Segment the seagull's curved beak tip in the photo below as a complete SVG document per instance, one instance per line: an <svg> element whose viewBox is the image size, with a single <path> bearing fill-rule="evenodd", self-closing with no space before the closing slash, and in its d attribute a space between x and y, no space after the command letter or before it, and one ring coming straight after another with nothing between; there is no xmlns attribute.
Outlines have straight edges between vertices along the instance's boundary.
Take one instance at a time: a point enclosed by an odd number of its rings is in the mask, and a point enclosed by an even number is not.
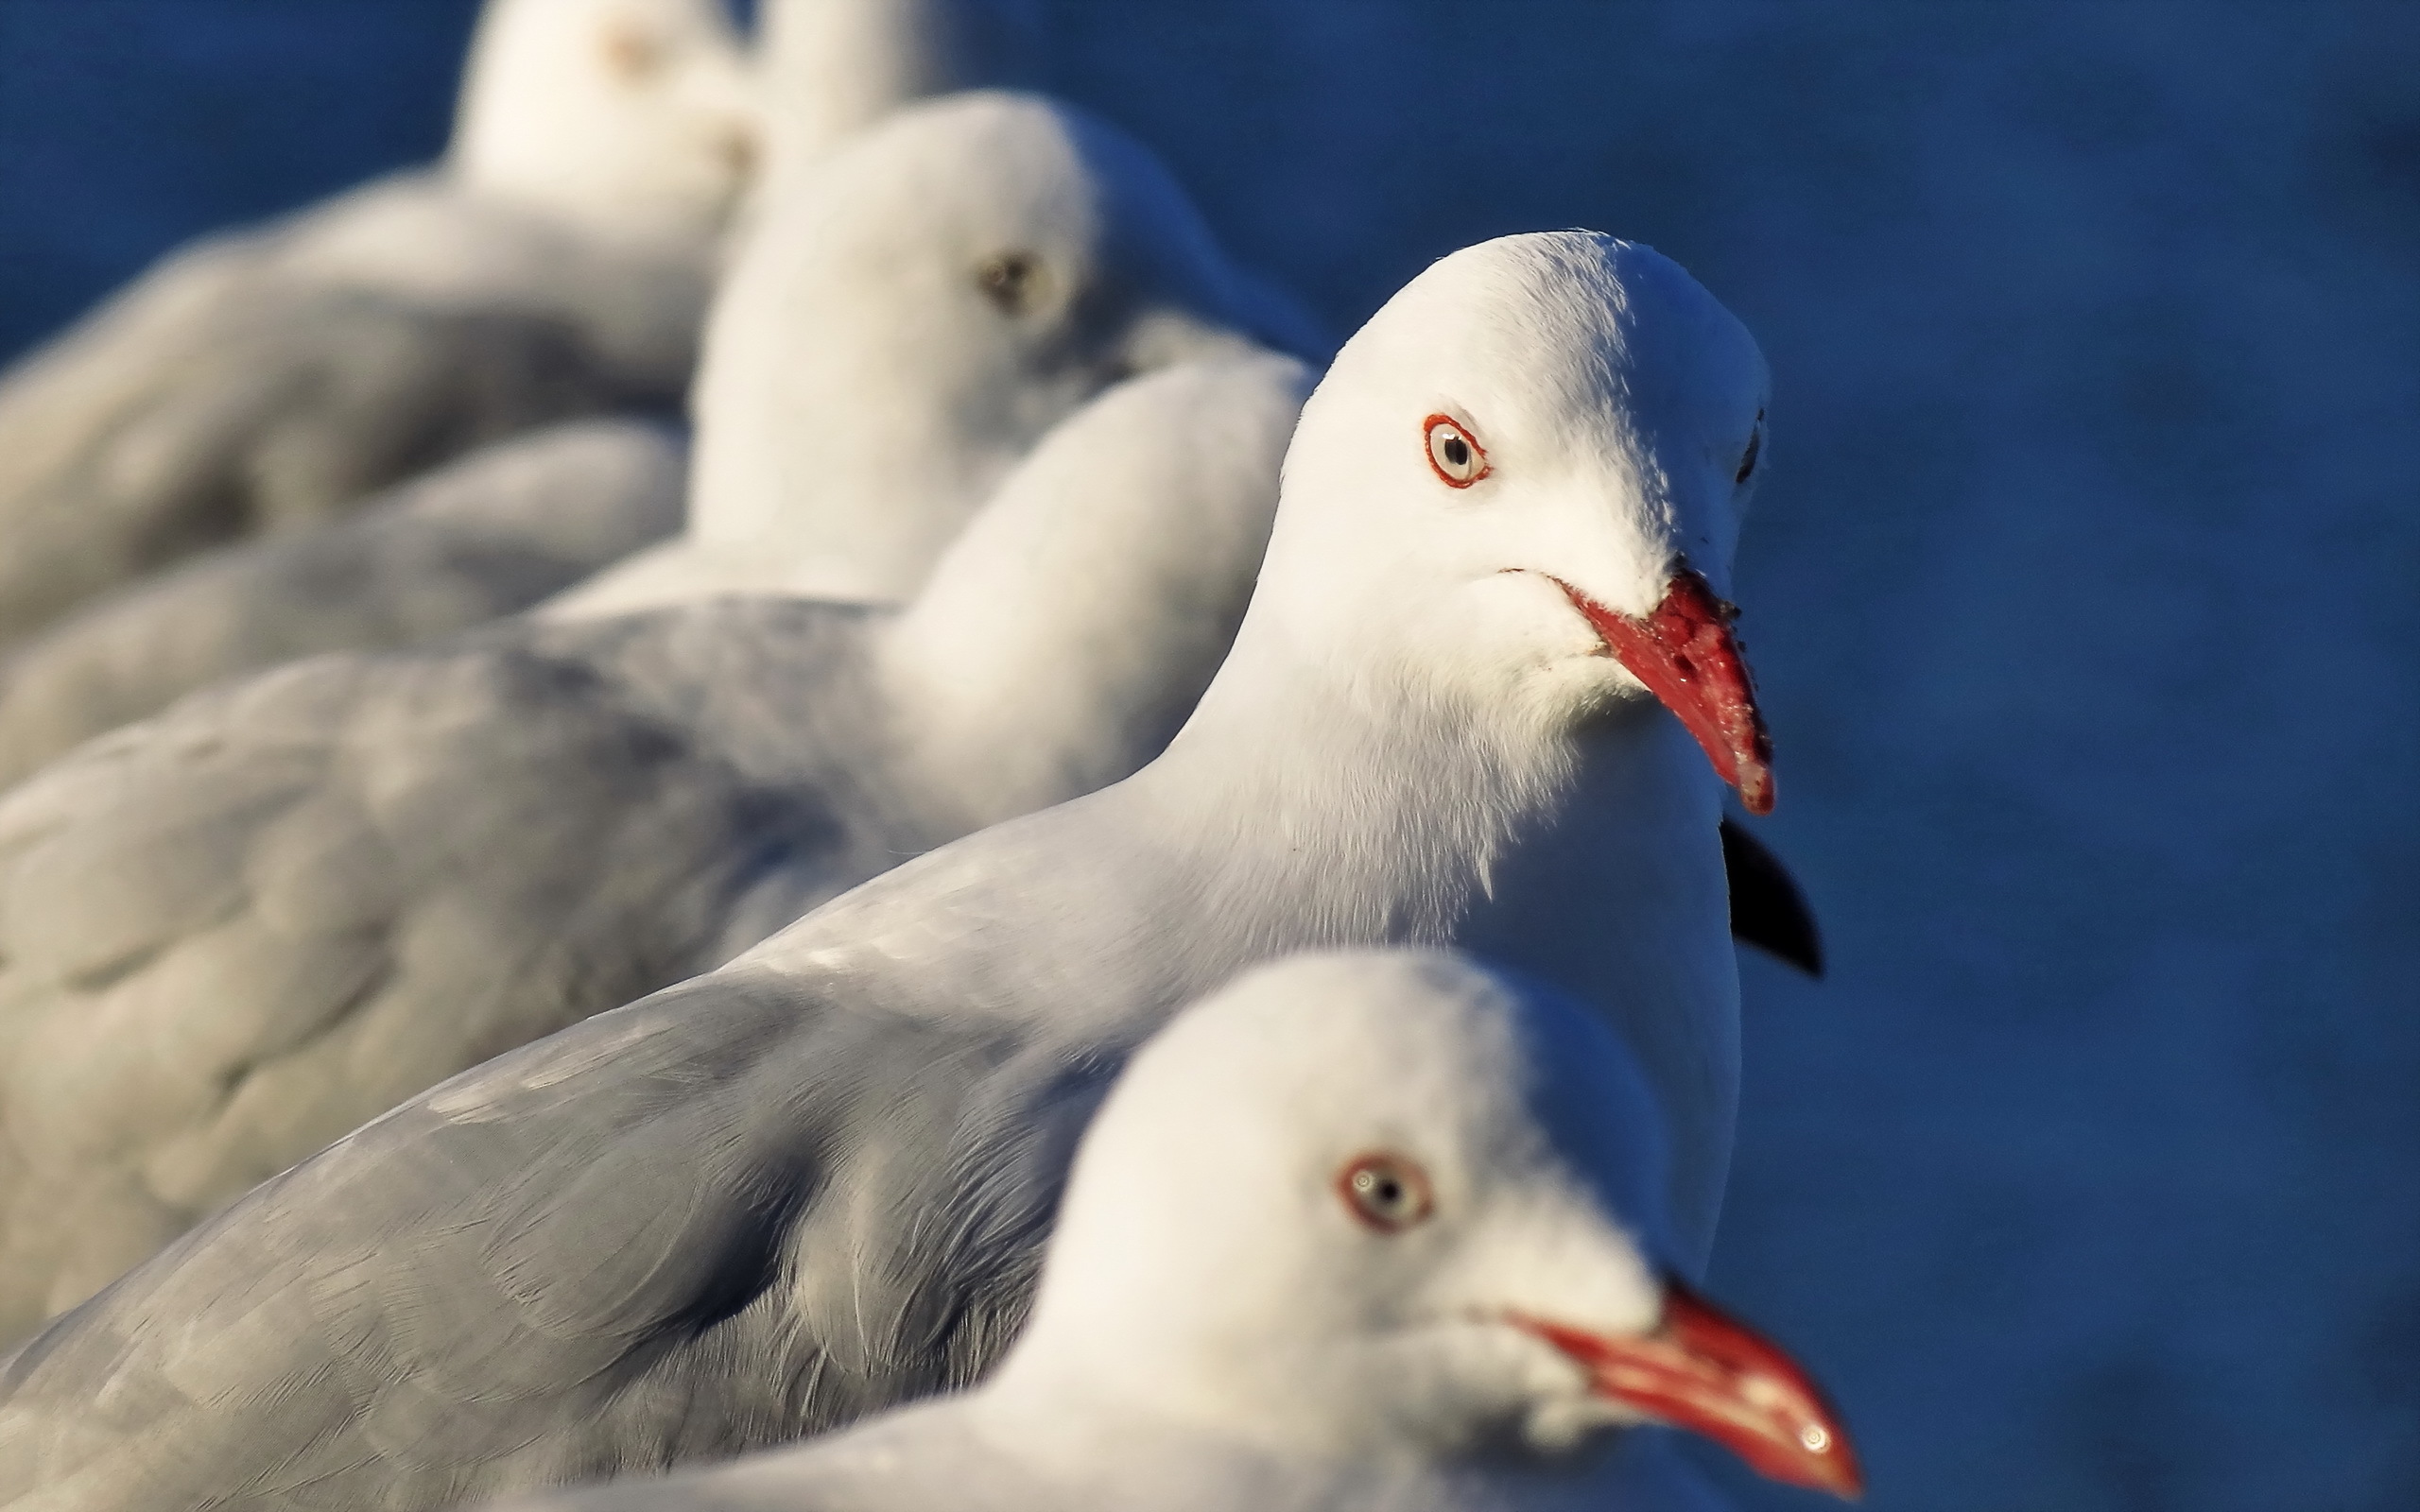
<svg viewBox="0 0 2420 1512"><path fill-rule="evenodd" d="M1552 1346L1587 1372L1593 1393L1664 1424L1703 1435L1733 1452L1754 1470L1767 1478L1854 1501L1862 1497L1865 1481L1855 1451L1837 1413L1803 1369L1777 1346L1675 1282L1667 1284L1665 1321L1651 1335L1610 1337L1533 1318L1515 1318L1516 1324Z"/></svg>
<svg viewBox="0 0 2420 1512"><path fill-rule="evenodd" d="M1741 645L1731 628L1737 610L1717 596L1703 575L1684 564L1676 571L1660 604L1643 619L1614 611L1561 579L1555 579L1599 633L1608 650L1683 722L1705 751L1720 777L1738 790L1745 808L1759 816L1772 812L1775 799L1771 741Z"/></svg>

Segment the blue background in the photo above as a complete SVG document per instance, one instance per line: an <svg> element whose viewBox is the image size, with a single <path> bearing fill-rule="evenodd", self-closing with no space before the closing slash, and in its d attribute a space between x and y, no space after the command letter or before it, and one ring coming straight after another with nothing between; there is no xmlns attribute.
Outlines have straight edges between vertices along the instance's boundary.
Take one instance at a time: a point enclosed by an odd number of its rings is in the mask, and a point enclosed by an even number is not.
<svg viewBox="0 0 2420 1512"><path fill-rule="evenodd" d="M1688 266L1758 332L1776 368L1772 461L1737 591L1778 737L1783 804L1767 830L1805 875L1827 922L1836 971L1820 987L1750 962L1748 1114L1716 1285L1816 1363L1861 1435L1878 1509L2406 1509L2420 1504L2420 729L2415 712L2420 514L2420 6L2313 4L1547 3L1544 0L1055 0L1057 84L1159 146L1232 240L1347 330L1431 256L1496 232L1582 224L1652 242ZM441 145L467 0L0 0L0 352L19 351L183 236L309 199ZM1754 1505L1812 1504L1733 1477Z"/></svg>

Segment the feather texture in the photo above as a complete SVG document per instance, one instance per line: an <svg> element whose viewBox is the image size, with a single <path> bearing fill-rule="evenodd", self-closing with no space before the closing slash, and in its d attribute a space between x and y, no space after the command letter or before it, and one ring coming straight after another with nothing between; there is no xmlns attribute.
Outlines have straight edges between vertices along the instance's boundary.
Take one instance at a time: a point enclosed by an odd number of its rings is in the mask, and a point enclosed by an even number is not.
<svg viewBox="0 0 2420 1512"><path fill-rule="evenodd" d="M734 1454L970 1380L995 1358L1023 1314L1076 1129L1117 1065L1171 1013L1256 962L1315 947L1461 944L1565 988L1621 1034L1667 1115L1674 1263L1701 1266L1719 1206L1737 1102L1737 988L1723 897L1720 782L1687 732L1612 656L1561 583L1582 583L1597 604L1658 601L1684 541L1721 582L1740 501L1735 460L1766 401L1763 362L1747 333L1679 269L1645 249L1569 232L1491 243L1436 264L1355 336L1304 410L1258 587L1225 664L1167 751L1126 782L944 845L854 888L711 974L583 1022L421 1095L263 1186L47 1329L0 1368L0 1487L78 1509L426 1505ZM1441 391L1458 395L1502 480L1477 499L1435 480L1421 430ZM223 883L164 872L163 904L198 918L225 905Z"/></svg>
<svg viewBox="0 0 2420 1512"><path fill-rule="evenodd" d="M220 549L167 574L100 597L20 646L0 664L0 783L12 782L88 737L157 712L185 694L231 675L333 649L400 647L523 610L680 527L686 442L670 427L634 419L575 421L486 448L363 505L358 514L324 526Z"/></svg>

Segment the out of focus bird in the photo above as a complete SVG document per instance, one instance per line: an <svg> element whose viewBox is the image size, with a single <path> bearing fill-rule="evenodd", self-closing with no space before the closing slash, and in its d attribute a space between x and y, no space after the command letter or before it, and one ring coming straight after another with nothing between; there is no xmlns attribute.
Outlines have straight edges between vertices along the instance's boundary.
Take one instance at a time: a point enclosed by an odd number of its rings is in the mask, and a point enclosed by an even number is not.
<svg viewBox="0 0 2420 1512"><path fill-rule="evenodd" d="M796 301L757 315L819 337L790 347L795 363L828 366L825 422L758 433L760 465L788 470L799 507L895 520L942 506L937 494L889 493L877 460L848 454L887 437L992 500L912 610L888 613L798 599L715 596L648 614L510 623L413 652L329 656L227 685L79 749L0 802L0 1337L21 1336L255 1182L464 1066L717 964L834 894L934 844L1121 778L1161 749L1219 663L1250 590L1275 502L1277 467L1310 375L1222 325L1215 245L1132 223L1187 208L1172 184L1119 185L1157 164L1098 124L1033 98L975 97L926 107L856 149L911 177L946 160L982 197L834 203L838 227L803 249L760 237L750 253L801 274ZM1002 246L1032 258L1050 302L1003 311L981 276ZM930 368L885 335L903 306L925 327ZM1060 207L1088 194L1105 208L1089 225L1066 225ZM705 472L696 493L712 518L727 475ZM707 410L700 448L711 458L725 416ZM1007 143L1020 174L978 170ZM886 267L890 284L812 276Z"/></svg>
<svg viewBox="0 0 2420 1512"><path fill-rule="evenodd" d="M978 89L1034 89L1045 82L1046 27L1035 0L761 0L757 57L765 85L765 167L759 198L786 199L796 193L794 176L807 175L856 134L913 100Z"/></svg>
<svg viewBox="0 0 2420 1512"><path fill-rule="evenodd" d="M1292 327L1238 281L1196 213L1146 151L1099 123L1031 97L969 94L861 130L795 183L784 215L750 238L716 304L698 407L707 416L693 536L581 595L592 610L685 601L720 591L774 590L893 602L911 594L958 529L1044 429L1108 381L1202 349L1206 329L1176 304L1142 311L1118 281L1171 275L1178 299L1282 338ZM86 738L145 715L216 679L320 651L416 644L527 606L676 531L684 516L686 443L675 429L636 420L572 421L483 448L337 523L232 546L98 598L0 659L0 782L17 780ZM823 0L818 16L879 16L896 7Z"/></svg>
<svg viewBox="0 0 2420 1512"><path fill-rule="evenodd" d="M1115 377L1202 352L1205 311L1238 335L1316 358L1219 248L1210 228L1150 149L1087 113L1028 95L978 91L913 107L853 139L755 230L713 312L696 401L702 418L686 529L548 605L547 614L594 615L687 601L711 593L774 592L896 603L913 594L965 521L1047 425Z"/></svg>
<svg viewBox="0 0 2420 1512"><path fill-rule="evenodd" d="M1737 989L1718 833L1722 780L1770 807L1769 747L1722 599L1766 408L1767 369L1752 337L1701 285L1651 249L1580 232L1506 238L1444 258L1398 293L1346 346L1301 416L1259 583L1226 662L1167 752L1122 783L939 848L823 905L724 968L584 1022L423 1093L257 1189L45 1330L0 1369L0 1491L71 1508L432 1503L647 1471L781 1443L981 1376L1021 1320L1074 1137L1101 1082L1167 1016L1253 962L1316 946L1452 942L1572 989L1626 1038L1672 1125L1673 1264L1702 1266L1720 1197L1737 1102ZM151 864L140 876L187 919L227 910L229 878L259 868ZM125 980L154 957L98 932L85 962L58 961L54 981ZM497 905L459 889L432 905L440 961ZM57 1016L76 1035L142 1012L140 987L114 1007ZM5 945L55 935L12 894ZM307 884L253 913L279 919L327 896ZM413 825L408 784L368 783L391 814ZM607 865L649 866L663 844L643 833ZM370 1035L330 1055L372 1065L393 1046ZM153 1030L128 1030L126 1056L164 1064ZM73 1085L39 1079L26 1091L73 1114ZM976 658L997 623L976 616L954 644ZM486 1006L499 989L466 972L453 996ZM121 1169L173 1172L165 1153Z"/></svg>
<svg viewBox="0 0 2420 1512"><path fill-rule="evenodd" d="M766 158L750 220L795 197L802 181L810 181L833 152L868 125L917 98L976 89L1039 87L1049 74L1051 30L1037 0L761 0L761 66L766 81ZM1294 292L1247 266L1236 268L1273 344L1322 363L1334 350L1335 338Z"/></svg>
<svg viewBox="0 0 2420 1512"><path fill-rule="evenodd" d="M225 546L95 598L0 655L0 785L11 784L89 738L161 711L182 696L233 675L326 651L411 645L521 610L678 529L684 516L688 443L685 428L633 416L569 421L484 447L389 490L343 520Z"/></svg>
<svg viewBox="0 0 2420 1512"><path fill-rule="evenodd" d="M379 490L476 445L545 422L607 409L675 405L687 383L725 222L754 148L756 94L719 0L491 0L475 39L452 145L439 166L392 176L258 229L215 236L177 252L0 380L0 644L25 635L98 593L228 541L320 524L355 508Z"/></svg>
<svg viewBox="0 0 2420 1512"><path fill-rule="evenodd" d="M1028 1325L983 1384L812 1443L666 1480L642 1479L513 1503L513 1512L1120 1512L1145 1506L1163 1512L1518 1512L1635 1507L1614 1440L1632 1424L1665 1423L1703 1434L1772 1479L1855 1497L1862 1478L1838 1417L1789 1356L1674 1279L1662 1228L1658 1115L1634 1064L1599 1018L1557 993L1507 979L1447 953L1407 952L1301 956L1257 970L1179 1017L1134 1056L1079 1143Z"/></svg>

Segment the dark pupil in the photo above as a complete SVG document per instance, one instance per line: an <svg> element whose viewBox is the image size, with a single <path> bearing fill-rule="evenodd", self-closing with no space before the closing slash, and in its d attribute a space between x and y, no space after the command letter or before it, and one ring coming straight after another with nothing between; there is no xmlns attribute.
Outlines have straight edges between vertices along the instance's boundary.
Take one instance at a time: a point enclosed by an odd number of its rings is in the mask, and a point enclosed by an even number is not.
<svg viewBox="0 0 2420 1512"><path fill-rule="evenodd" d="M1754 471L1759 455L1761 440L1761 431L1753 435L1735 477L1735 483L1744 483Z"/></svg>
<svg viewBox="0 0 2420 1512"><path fill-rule="evenodd" d="M1364 1192L1380 1208L1392 1208L1399 1205L1403 1196L1403 1189L1400 1181L1392 1177L1365 1173L1361 1179ZM1447 442L1449 449L1461 443Z"/></svg>
<svg viewBox="0 0 2420 1512"><path fill-rule="evenodd" d="M1458 437L1449 436L1443 439L1441 449L1444 457L1450 466L1459 469L1467 465L1470 455L1469 449L1464 440Z"/></svg>
<svg viewBox="0 0 2420 1512"><path fill-rule="evenodd" d="M991 260L980 269L979 282L986 294L1004 310L1015 311L1025 302L1033 269L1032 262L1021 254L1008 254Z"/></svg>

